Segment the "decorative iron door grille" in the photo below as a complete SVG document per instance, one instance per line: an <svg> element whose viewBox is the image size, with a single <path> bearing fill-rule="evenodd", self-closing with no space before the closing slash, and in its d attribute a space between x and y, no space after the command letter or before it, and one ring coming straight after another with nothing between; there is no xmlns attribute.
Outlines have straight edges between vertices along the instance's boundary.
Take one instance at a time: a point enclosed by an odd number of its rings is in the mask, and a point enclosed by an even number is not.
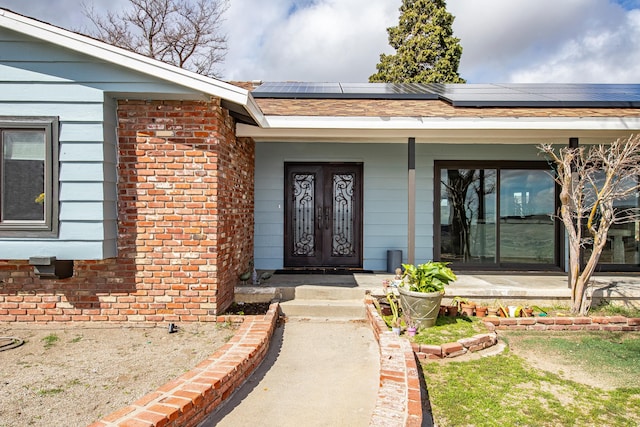
<svg viewBox="0 0 640 427"><path fill-rule="evenodd" d="M362 165L354 163L343 164L325 163L285 163L285 228L285 267L362 267L362 191L361 187Z"/></svg>

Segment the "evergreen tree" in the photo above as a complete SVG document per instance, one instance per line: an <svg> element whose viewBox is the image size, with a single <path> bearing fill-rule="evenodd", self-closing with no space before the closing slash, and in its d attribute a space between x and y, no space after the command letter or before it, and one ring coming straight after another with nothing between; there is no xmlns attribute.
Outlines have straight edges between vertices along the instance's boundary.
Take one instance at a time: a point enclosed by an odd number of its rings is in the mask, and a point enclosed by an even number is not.
<svg viewBox="0 0 640 427"><path fill-rule="evenodd" d="M458 73L458 69L462 50L459 39L453 36L452 25L455 17L446 10L446 0L403 0L400 10L399 26L387 28L389 36L389 43L396 51L395 55L380 54L380 61L376 67L378 71L369 77L369 82L420 83L465 83Z"/></svg>

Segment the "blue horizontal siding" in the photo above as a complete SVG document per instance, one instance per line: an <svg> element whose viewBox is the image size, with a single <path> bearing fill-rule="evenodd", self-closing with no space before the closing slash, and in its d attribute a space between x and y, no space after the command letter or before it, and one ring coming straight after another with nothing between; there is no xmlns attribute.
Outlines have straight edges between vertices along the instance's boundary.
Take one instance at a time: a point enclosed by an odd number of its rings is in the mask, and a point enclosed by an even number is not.
<svg viewBox="0 0 640 427"><path fill-rule="evenodd" d="M86 102L101 103L103 99L103 92L97 89L81 85L73 84L48 84L34 83L0 82L0 101L12 101L19 100L22 102L49 102L52 100L59 102Z"/></svg>
<svg viewBox="0 0 640 427"><path fill-rule="evenodd" d="M61 204L60 213L60 221L81 221L85 220L90 221L98 221L106 219L116 219L116 215L110 208L111 203L102 202L85 201L81 202L66 202Z"/></svg>
<svg viewBox="0 0 640 427"><path fill-rule="evenodd" d="M57 116L63 124L71 121L78 122L101 122L103 119L103 103L64 103L44 102L35 104L33 103L26 103L15 100L15 101L0 102L0 115L10 116L15 115L17 111L21 111L28 109L29 114L33 116Z"/></svg>
<svg viewBox="0 0 640 427"><path fill-rule="evenodd" d="M99 142L87 143L74 143L66 142L60 145L60 156L59 160L62 162L101 162L105 160L105 152L103 143Z"/></svg>
<svg viewBox="0 0 640 427"><path fill-rule="evenodd" d="M114 186L105 187L104 183L100 182L60 182L60 193L59 198L61 203L74 201L75 202L98 201L110 201L115 202L117 199L116 190Z"/></svg>
<svg viewBox="0 0 640 427"><path fill-rule="evenodd" d="M114 97L119 93L145 100L151 96L173 99L181 97L188 98L198 94L191 90L66 49L4 29L0 29L0 116L58 116L60 121L59 148L60 213L59 234L58 238L0 239L0 259L25 259L31 256L56 256L61 259L102 259L115 256L117 244L117 106Z"/></svg>
<svg viewBox="0 0 640 427"><path fill-rule="evenodd" d="M63 182L71 181L84 182L104 182L104 163L100 162L91 162L81 163L77 162L71 163L67 162L60 165L60 180Z"/></svg>

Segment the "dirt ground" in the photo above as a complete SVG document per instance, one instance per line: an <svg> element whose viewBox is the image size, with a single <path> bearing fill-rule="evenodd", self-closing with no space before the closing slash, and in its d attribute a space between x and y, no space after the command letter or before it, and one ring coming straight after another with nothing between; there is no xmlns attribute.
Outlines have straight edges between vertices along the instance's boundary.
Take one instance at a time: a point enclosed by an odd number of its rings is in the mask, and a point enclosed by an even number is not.
<svg viewBox="0 0 640 427"><path fill-rule="evenodd" d="M556 374L563 378L593 387L596 387L607 390L624 387L635 387L640 386L640 381L637 379L631 379L617 372L610 372L605 369L599 370L595 370L591 369L586 365L567 359L562 353L550 351L528 345L524 345L521 343L529 337L525 334L507 334L510 349L513 353L522 357L531 365L535 368ZM578 339L575 335L567 334L557 334L565 338L570 338ZM554 336L550 332L549 336Z"/></svg>
<svg viewBox="0 0 640 427"><path fill-rule="evenodd" d="M170 333L166 327L132 327L128 325L98 325L94 324L48 325L14 324L0 323L0 337L15 337L24 340L24 345L0 352L0 427L33 426L85 426L110 413L129 404L190 369L213 353L233 336L234 328L212 324L178 324L178 332Z"/></svg>

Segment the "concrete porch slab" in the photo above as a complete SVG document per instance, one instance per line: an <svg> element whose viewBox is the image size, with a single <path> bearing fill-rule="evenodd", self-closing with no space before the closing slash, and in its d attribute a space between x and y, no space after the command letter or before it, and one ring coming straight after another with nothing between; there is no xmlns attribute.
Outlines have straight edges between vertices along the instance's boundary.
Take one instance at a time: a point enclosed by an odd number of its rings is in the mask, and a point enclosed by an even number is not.
<svg viewBox="0 0 640 427"><path fill-rule="evenodd" d="M458 280L446 288L445 302L456 296L492 303L497 300L505 304L519 303L557 305L567 305L570 299L570 290L568 286L566 273L511 273L464 272L458 274ZM297 287L302 295L303 289L318 287L325 290L317 291L326 295L328 289L333 289L339 294L338 288L350 288L348 299L355 298L354 290L364 297L366 292L383 295L383 280L393 280L393 275L388 273L356 273L352 275L296 274L274 275L261 286L236 286L236 301L252 302L278 300L287 301L297 298ZM636 307L640 306L640 275L626 274L598 274L593 277L591 286L595 303L605 300L622 303Z"/></svg>

